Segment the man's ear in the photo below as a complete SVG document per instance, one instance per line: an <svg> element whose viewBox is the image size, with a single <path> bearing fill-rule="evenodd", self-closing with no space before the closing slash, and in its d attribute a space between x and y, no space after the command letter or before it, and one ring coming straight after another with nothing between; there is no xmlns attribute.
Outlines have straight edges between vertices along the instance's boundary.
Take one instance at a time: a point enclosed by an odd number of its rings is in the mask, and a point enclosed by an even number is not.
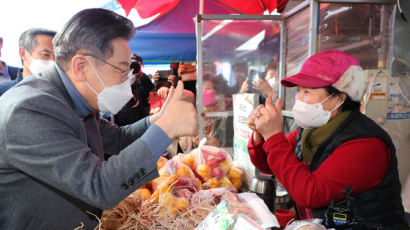
<svg viewBox="0 0 410 230"><path fill-rule="evenodd" d="M27 62L26 52L27 52L23 47L19 47L19 54L20 58L23 62L23 64Z"/></svg>
<svg viewBox="0 0 410 230"><path fill-rule="evenodd" d="M77 81L82 82L86 81L86 71L87 61L86 61L84 56L82 55L75 55L71 60L71 65L72 71Z"/></svg>

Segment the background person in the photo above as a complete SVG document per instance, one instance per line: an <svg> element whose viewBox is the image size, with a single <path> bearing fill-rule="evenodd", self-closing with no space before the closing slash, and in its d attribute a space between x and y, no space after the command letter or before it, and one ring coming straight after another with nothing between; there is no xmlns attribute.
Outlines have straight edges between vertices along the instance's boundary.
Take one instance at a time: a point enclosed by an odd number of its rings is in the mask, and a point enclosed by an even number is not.
<svg viewBox="0 0 410 230"><path fill-rule="evenodd" d="M270 96L274 99L276 99L278 95L277 95L279 84L278 86L279 80L277 65L277 62L271 62L267 67L265 73L264 72L265 76L264 78L258 78L253 80L253 88L260 91L261 92L266 96Z"/></svg>
<svg viewBox="0 0 410 230"><path fill-rule="evenodd" d="M25 77L30 75L34 75L38 74L48 66L54 64L54 48L52 42L56 32L49 30L41 28L34 28L26 31L22 33L19 39L19 55L22 62L23 69L17 72L17 78L11 81L0 83L0 96L6 92L9 89L21 81Z"/></svg>
<svg viewBox="0 0 410 230"><path fill-rule="evenodd" d="M150 111L149 94L154 87L151 81L147 75L141 71L141 62L139 56L135 55L129 69L132 69L132 73L133 77L131 87L133 96L127 103L114 117L114 121L118 126L122 126L134 123L135 122L148 116Z"/></svg>
<svg viewBox="0 0 410 230"><path fill-rule="evenodd" d="M232 66L232 73L235 81L235 85L232 88L234 89L231 91L235 92L242 93L248 93L249 91L249 85L247 81L248 73L248 64L244 62L237 62L239 63L234 63Z"/></svg>
<svg viewBox="0 0 410 230"><path fill-rule="evenodd" d="M180 78L184 83L184 88L194 93L195 96L196 94L196 84L197 80L196 63L188 62L180 62L178 66L178 71L177 69L178 74L178 78Z"/></svg>
<svg viewBox="0 0 410 230"><path fill-rule="evenodd" d="M232 108L232 102L230 97L230 89L228 85L222 76L218 76L211 73L208 73L203 76L203 113L209 113L216 112L225 111ZM217 147L221 147L232 146L233 138L233 133L231 133L232 127L232 120L228 117L211 117L203 116L204 128L206 135L207 140L206 143L208 145L212 145ZM197 144L199 140L196 138L194 142Z"/></svg>
<svg viewBox="0 0 410 230"><path fill-rule="evenodd" d="M394 144L388 134L371 119L360 113L360 102L367 87L367 80L356 58L342 51L330 50L311 56L303 65L299 73L280 81L284 87L298 87L294 106L292 110L295 121L300 128L286 137L282 131L283 119L281 112L280 99L272 106L272 98L268 97L266 104L258 106L249 116L248 124L254 132L248 146L251 161L260 171L273 172L295 202L301 218L323 218L326 211L332 210L329 206L333 200L338 201L345 199L345 190L347 185L352 189L353 201L344 205L353 211L353 217L360 223L351 227L355 229L374 229L381 224L381 229L408 229L400 195L401 190Z"/></svg>
<svg viewBox="0 0 410 230"><path fill-rule="evenodd" d="M136 80L134 84L133 85L136 89L136 91L138 94L139 103L137 107L139 107L141 111L143 111L141 115L140 113L139 119L149 115L149 93L153 90L154 86L150 78L142 71L143 65L143 59L139 56L135 54L134 54L132 58L133 62L133 66L130 68L134 69L133 74L134 75Z"/></svg>
<svg viewBox="0 0 410 230"><path fill-rule="evenodd" d="M183 90L183 82L175 89L171 88L170 95L162 110L156 114L124 127L119 127L97 117L98 112L109 112L115 115L132 96L130 84L130 59L131 55L128 43L135 35L135 27L130 20L111 11L99 8L83 10L72 17L59 32L53 40L57 63L43 71L41 76L36 75L25 80L8 91L0 99L0 169L0 229L74 229L82 225L82 229L94 229L103 210L111 209L135 190L158 176L157 161L172 139L182 136L195 136L198 128L197 114L193 105L181 99ZM104 161L105 153L113 156Z"/></svg>
<svg viewBox="0 0 410 230"><path fill-rule="evenodd" d="M167 96L169 92L171 86L172 86L176 87L177 83L178 83L179 79L176 74L179 63L171 63L170 68L172 69L169 71L165 71L169 73L172 72L172 74L165 76L160 77L159 71L154 74L153 77L154 83L154 87L152 91L150 93L150 114L154 114L158 112L159 111L161 107L163 102Z"/></svg>
<svg viewBox="0 0 410 230"><path fill-rule="evenodd" d="M178 70L179 64L178 62L174 62L170 64L170 72L173 72L165 79L166 78L161 78L159 73L157 71L153 76L154 83L154 87L153 91L156 91L158 95L165 99L168 94L169 90L169 88L172 86L176 87L177 84L180 79L177 72Z"/></svg>
<svg viewBox="0 0 410 230"><path fill-rule="evenodd" d="M6 62L0 60L0 83L10 81L16 79L17 77L18 71L19 73L20 68L9 66L6 63ZM0 59L1 57L1 50L3 46L3 37L0 37Z"/></svg>

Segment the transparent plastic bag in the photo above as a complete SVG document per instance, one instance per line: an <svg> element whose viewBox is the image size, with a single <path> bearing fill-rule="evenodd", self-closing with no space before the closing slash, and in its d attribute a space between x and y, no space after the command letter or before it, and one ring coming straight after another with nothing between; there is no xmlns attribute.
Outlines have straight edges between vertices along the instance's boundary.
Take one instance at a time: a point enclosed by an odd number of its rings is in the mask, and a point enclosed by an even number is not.
<svg viewBox="0 0 410 230"><path fill-rule="evenodd" d="M228 153L224 150L220 148L206 145L202 145L191 152L194 159L194 171L200 178L204 185L205 188L228 187L234 186L238 189L242 186L242 180L241 175L243 174L241 168L236 167L232 170L232 159ZM189 162L192 162L192 158L187 156L184 161L189 161L186 158L190 159ZM232 173L233 177L230 177L230 173Z"/></svg>
<svg viewBox="0 0 410 230"><path fill-rule="evenodd" d="M260 230L271 227L278 227L279 225L274 221L275 219L272 213L269 217L269 211L262 200L254 194L245 194L241 196L240 194L228 193L223 197L223 199L211 212L198 226L196 230L203 230L207 229L214 230ZM263 213L267 210L268 213Z"/></svg>
<svg viewBox="0 0 410 230"><path fill-rule="evenodd" d="M153 180L151 184L153 193L152 194L152 198L156 198L162 194L168 193L172 193L175 197L184 197L189 200L193 193L201 189L202 185L200 180L196 178L192 170L186 165L173 158L167 162L159 171L160 177Z"/></svg>
<svg viewBox="0 0 410 230"><path fill-rule="evenodd" d="M219 187L221 188L214 188L205 190L201 190L195 193L191 199L191 203L194 205L201 203L201 201L205 200L209 200L209 201L211 205L215 205L219 204L219 203L224 196L230 193L234 193L238 192L232 187L228 188L224 187Z"/></svg>
<svg viewBox="0 0 410 230"><path fill-rule="evenodd" d="M322 224L321 226L322 220L320 219L311 219L307 220L302 220L294 221L287 226L286 226L285 230L326 230L326 229Z"/></svg>

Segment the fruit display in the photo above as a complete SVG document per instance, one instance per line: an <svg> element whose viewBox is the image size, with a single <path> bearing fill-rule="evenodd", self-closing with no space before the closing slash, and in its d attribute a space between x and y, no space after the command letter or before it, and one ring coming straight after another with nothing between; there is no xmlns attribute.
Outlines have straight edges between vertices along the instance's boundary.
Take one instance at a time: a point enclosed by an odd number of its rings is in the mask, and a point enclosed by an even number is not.
<svg viewBox="0 0 410 230"><path fill-rule="evenodd" d="M167 163L168 159L162 156L158 159L157 164L157 170L159 170Z"/></svg>
<svg viewBox="0 0 410 230"><path fill-rule="evenodd" d="M141 194L143 194L144 198L148 196L148 192L150 192L152 201L166 204L175 208L169 211L176 213L177 210L184 210L183 204L190 203L194 194L201 190L220 188L229 188L235 192L241 188L243 171L240 167L236 166L232 163L232 158L222 149L212 146L203 145L187 154L178 154L168 161L165 157L160 157L157 163L157 168L160 176L141 188Z"/></svg>
<svg viewBox="0 0 410 230"><path fill-rule="evenodd" d="M191 193L200 190L202 185L199 179L195 177L193 172L190 167L184 164L177 159L179 158L173 158L165 163L165 164L159 171L160 176L152 181L151 186L152 190L152 194L151 199L155 200L159 202L168 202L171 206L175 202L170 202L176 200L170 198L183 198L188 201L191 196Z"/></svg>
<svg viewBox="0 0 410 230"><path fill-rule="evenodd" d="M175 224L187 224L187 226L195 226L208 215L211 210L221 199L226 193L236 193L241 188L243 172L241 168L233 165L231 156L222 149L212 146L203 145L187 154L178 154L171 159L160 157L157 162L157 166L159 177L149 182L137 190L131 195L134 199L127 199L126 206L130 202L139 200L139 206L133 207L134 212L137 212L139 218L124 217L127 213L123 210L132 210L121 207L119 213L117 208L106 212L110 215L103 221L108 221L115 216L121 216L123 223L133 224L138 223L145 229L149 226L149 221L145 222L141 222L141 218L145 220L145 217L151 221L155 219L162 225ZM135 213L131 216L136 217ZM122 206L125 205L122 201Z"/></svg>
<svg viewBox="0 0 410 230"><path fill-rule="evenodd" d="M242 185L242 178L243 173L241 169L237 167L233 170L232 159L223 149L213 146L204 145L194 150L184 158L189 158L191 163L194 158L194 166L193 170L200 178L204 183L204 187L207 188L228 187L233 186L237 189L240 189ZM232 176L228 176L230 171L232 171ZM189 155L193 155L190 158Z"/></svg>

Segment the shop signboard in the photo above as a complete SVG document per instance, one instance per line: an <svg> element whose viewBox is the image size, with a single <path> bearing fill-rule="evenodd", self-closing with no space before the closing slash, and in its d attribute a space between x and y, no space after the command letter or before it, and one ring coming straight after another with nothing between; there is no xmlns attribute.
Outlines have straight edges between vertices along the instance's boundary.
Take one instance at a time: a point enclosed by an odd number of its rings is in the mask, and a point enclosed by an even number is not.
<svg viewBox="0 0 410 230"><path fill-rule="evenodd" d="M233 153L234 163L240 165L244 170L245 175L244 179L245 183L245 186L249 185L252 178L255 174L255 166L251 163L248 152L247 147L248 142L251 137L252 131L246 124L247 118L250 113L258 104L259 94L254 94L246 93L244 94L237 94L233 95L234 133Z"/></svg>

